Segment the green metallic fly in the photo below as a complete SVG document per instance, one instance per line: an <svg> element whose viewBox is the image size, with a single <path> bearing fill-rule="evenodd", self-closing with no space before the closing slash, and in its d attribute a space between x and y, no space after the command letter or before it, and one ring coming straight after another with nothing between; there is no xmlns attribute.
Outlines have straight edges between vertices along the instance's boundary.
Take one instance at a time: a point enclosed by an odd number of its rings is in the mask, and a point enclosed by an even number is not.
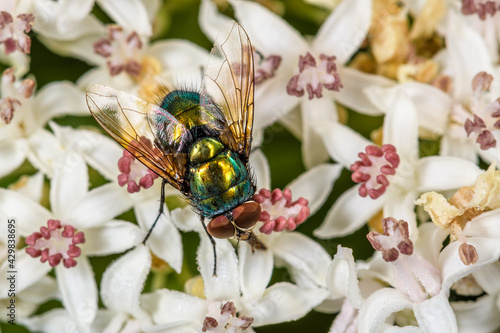
<svg viewBox="0 0 500 333"><path fill-rule="evenodd" d="M214 276L216 271L215 238L234 238L247 241L255 248L266 248L257 239L252 231L261 214L261 206L252 199L256 186L251 174L249 163L253 126L254 72L253 49L247 34L239 24L234 21L225 40L216 42L211 52L204 79L204 86L201 92L182 90L174 90L167 93L158 105L148 103L133 95L98 84L90 86L87 92L87 104L94 118L113 138L136 158L163 179L159 214L144 241L146 241L163 211L165 184L169 184L180 191L199 215L203 226L213 244L214 260ZM204 222L205 218L211 219L207 226Z"/></svg>

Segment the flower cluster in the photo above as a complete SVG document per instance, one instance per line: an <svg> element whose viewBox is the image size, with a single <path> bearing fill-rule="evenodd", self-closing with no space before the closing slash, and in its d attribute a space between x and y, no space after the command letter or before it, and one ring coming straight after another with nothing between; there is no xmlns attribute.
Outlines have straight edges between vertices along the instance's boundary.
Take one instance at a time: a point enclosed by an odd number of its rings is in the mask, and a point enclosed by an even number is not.
<svg viewBox="0 0 500 333"><path fill-rule="evenodd" d="M16 283L0 278L0 305L16 309L0 320L0 325L19 325L29 332L253 332L259 327L272 325L278 331L291 321L316 332L320 326L332 333L397 331L420 332L491 332L500 330L500 171L495 168L500 163L500 2L496 0L428 1L404 0L310 0L298 1L206 0L178 2L171 0L97 0L79 1L2 0L0 6L0 218L10 224L0 231L0 270L2 277L15 275ZM321 323L309 312L323 312Z"/></svg>

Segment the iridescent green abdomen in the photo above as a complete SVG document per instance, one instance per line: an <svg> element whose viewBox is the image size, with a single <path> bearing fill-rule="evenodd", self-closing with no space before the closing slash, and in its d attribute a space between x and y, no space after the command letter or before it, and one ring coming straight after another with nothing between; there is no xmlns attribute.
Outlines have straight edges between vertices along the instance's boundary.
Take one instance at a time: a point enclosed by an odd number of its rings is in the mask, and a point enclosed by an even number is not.
<svg viewBox="0 0 500 333"><path fill-rule="evenodd" d="M207 137L199 140L192 145L188 154L189 168L187 171L187 177L190 181L190 187L193 198L192 202L204 216L212 216L220 214L230 210L249 199L253 194L254 190L246 167L241 161L235 153L225 147L218 139Z"/></svg>

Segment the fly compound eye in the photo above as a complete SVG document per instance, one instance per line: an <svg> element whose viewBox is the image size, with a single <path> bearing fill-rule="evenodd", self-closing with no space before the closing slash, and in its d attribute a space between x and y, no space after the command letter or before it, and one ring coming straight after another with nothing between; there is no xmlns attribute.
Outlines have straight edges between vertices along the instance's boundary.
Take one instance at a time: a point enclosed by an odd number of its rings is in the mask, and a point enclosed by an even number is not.
<svg viewBox="0 0 500 333"><path fill-rule="evenodd" d="M261 213L261 208L260 204L254 201L248 201L233 209L232 213L234 222L238 228L245 229L250 229L256 224L260 217Z"/></svg>
<svg viewBox="0 0 500 333"><path fill-rule="evenodd" d="M232 238L235 234L235 228L229 219L224 215L220 215L212 220L207 227L209 234L216 238L223 239Z"/></svg>

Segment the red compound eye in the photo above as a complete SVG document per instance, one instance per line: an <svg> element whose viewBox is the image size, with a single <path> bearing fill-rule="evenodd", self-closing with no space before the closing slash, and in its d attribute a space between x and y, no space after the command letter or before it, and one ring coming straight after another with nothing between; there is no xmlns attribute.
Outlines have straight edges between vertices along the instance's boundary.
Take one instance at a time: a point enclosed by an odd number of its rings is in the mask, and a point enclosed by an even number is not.
<svg viewBox="0 0 500 333"><path fill-rule="evenodd" d="M261 213L261 208L260 204L254 201L248 201L235 208L232 212L234 221L237 226L242 229L248 229L253 227L258 221L260 217Z"/></svg>
<svg viewBox="0 0 500 333"><path fill-rule="evenodd" d="M225 215L220 215L212 220L207 227L209 234L216 238L223 239L232 238L235 234L235 228L233 225Z"/></svg>

